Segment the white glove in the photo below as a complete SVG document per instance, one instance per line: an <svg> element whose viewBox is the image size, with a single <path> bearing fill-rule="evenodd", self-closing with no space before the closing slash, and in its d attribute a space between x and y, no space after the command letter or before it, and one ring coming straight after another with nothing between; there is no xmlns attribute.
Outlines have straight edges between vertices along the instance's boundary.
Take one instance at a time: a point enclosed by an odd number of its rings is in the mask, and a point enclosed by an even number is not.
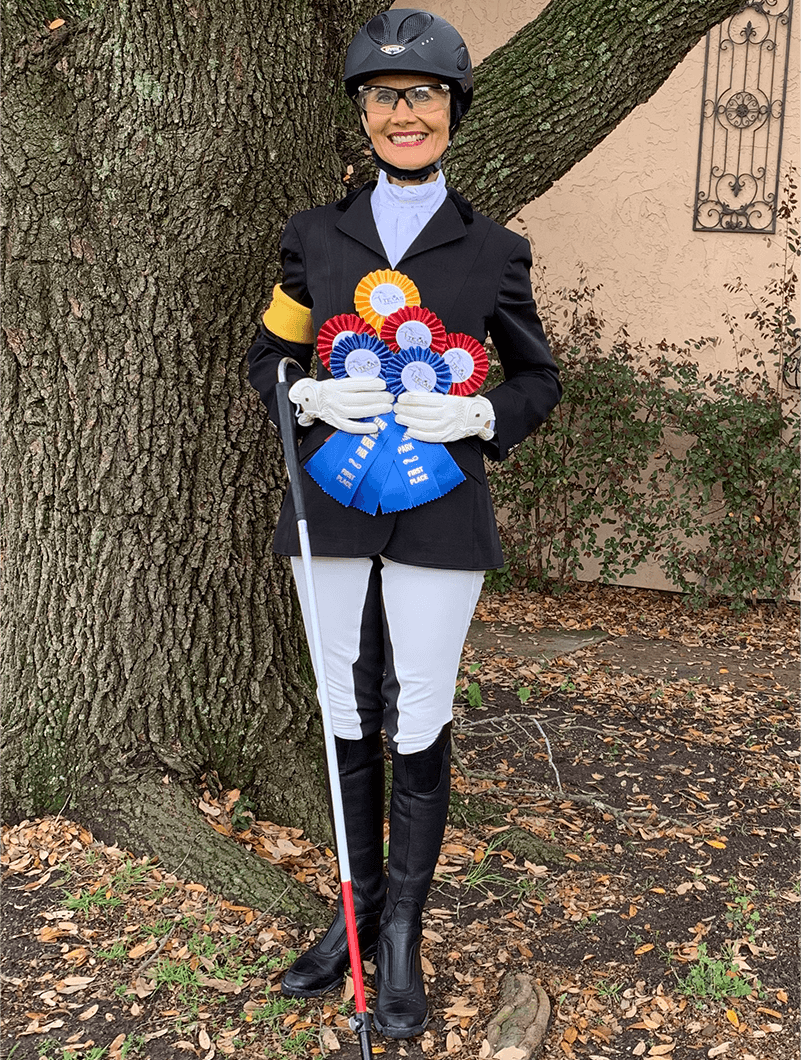
<svg viewBox="0 0 801 1060"><path fill-rule="evenodd" d="M378 431L377 424L360 422L360 418L378 416L388 413L393 408L393 397L387 390L384 380L377 378L358 379L354 378L318 380L303 378L294 383L288 393L290 399L303 410L298 416L298 423L305 427L317 418L345 432L356 434L372 434Z"/></svg>
<svg viewBox="0 0 801 1060"><path fill-rule="evenodd" d="M494 436L495 412L489 400L480 396L467 397L435 393L406 391L399 395L395 404L395 418L398 423L408 428L409 435L418 440L437 443L449 442L475 435L487 441Z"/></svg>

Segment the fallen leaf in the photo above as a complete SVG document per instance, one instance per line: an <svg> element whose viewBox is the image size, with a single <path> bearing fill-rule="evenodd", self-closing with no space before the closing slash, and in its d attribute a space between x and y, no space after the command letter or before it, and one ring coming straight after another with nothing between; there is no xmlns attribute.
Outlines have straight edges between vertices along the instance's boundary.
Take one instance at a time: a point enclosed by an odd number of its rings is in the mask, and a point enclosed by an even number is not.
<svg viewBox="0 0 801 1060"><path fill-rule="evenodd" d="M147 953L156 949L156 943L155 938L152 936L144 942L132 948L128 953L128 957L135 960Z"/></svg>
<svg viewBox="0 0 801 1060"><path fill-rule="evenodd" d="M646 1042L644 1040L640 1040L637 1044L632 1051L633 1055L638 1056L642 1056L645 1052L647 1048Z"/></svg>
<svg viewBox="0 0 801 1060"><path fill-rule="evenodd" d="M48 24L48 29L52 31L66 24L65 19L56 19Z"/></svg>
<svg viewBox="0 0 801 1060"><path fill-rule="evenodd" d="M446 1051L450 1054L461 1050L462 1045L462 1041L459 1035L453 1031L449 1031L446 1040Z"/></svg>
<svg viewBox="0 0 801 1060"><path fill-rule="evenodd" d="M739 1019L738 1015L735 1010L731 1009L727 1009L725 1014L730 1023L735 1027L739 1027Z"/></svg>
<svg viewBox="0 0 801 1060"><path fill-rule="evenodd" d="M676 1043L671 1041L666 1043L652 1046L649 1051L649 1056L663 1056L667 1055L673 1051Z"/></svg>
<svg viewBox="0 0 801 1060"><path fill-rule="evenodd" d="M477 1006L472 1006L463 999L460 999L448 1008L444 1015L445 1020L456 1017L467 1017L476 1015L479 1010Z"/></svg>
<svg viewBox="0 0 801 1060"><path fill-rule="evenodd" d="M654 948L653 944L647 943L649 944L644 944L637 948L634 952L635 955L641 955L648 952Z"/></svg>
<svg viewBox="0 0 801 1060"><path fill-rule="evenodd" d="M725 1042L713 1047L707 1052L707 1055L710 1059L716 1057L728 1051L731 1045L731 1042Z"/></svg>
<svg viewBox="0 0 801 1060"><path fill-rule="evenodd" d="M126 1039L126 1034L121 1032L109 1045L109 1054L110 1060L120 1060L122 1046Z"/></svg>
<svg viewBox="0 0 801 1060"><path fill-rule="evenodd" d="M207 1050L211 1047L211 1040L205 1028L201 1027L199 1032L198 1041L199 1044L202 1049Z"/></svg>
<svg viewBox="0 0 801 1060"><path fill-rule="evenodd" d="M341 1049L341 1045L337 1036L333 1030L329 1027L323 1027L321 1034L321 1041L323 1046L330 1051L337 1051Z"/></svg>
<svg viewBox="0 0 801 1060"><path fill-rule="evenodd" d="M494 1054L494 1060L524 1060L527 1055L527 1051L521 1049L515 1046L507 1046Z"/></svg>
<svg viewBox="0 0 801 1060"><path fill-rule="evenodd" d="M78 1015L77 1019L81 1021L85 1021L91 1019L97 1012L99 1008L99 1004L94 1004L88 1008Z"/></svg>

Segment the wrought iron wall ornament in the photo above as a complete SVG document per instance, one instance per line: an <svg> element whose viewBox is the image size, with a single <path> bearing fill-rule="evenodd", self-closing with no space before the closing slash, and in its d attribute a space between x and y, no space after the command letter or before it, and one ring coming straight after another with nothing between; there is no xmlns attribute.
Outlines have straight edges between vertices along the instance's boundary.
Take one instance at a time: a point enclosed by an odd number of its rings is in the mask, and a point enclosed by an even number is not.
<svg viewBox="0 0 801 1060"><path fill-rule="evenodd" d="M791 353L787 354L784 360L782 374L783 382L787 388L796 391L801 390L801 329L795 328L791 333L794 339L794 347Z"/></svg>
<svg viewBox="0 0 801 1060"><path fill-rule="evenodd" d="M750 0L740 11L707 34L697 179L693 225L695 231L720 232L775 233L793 0Z"/></svg>

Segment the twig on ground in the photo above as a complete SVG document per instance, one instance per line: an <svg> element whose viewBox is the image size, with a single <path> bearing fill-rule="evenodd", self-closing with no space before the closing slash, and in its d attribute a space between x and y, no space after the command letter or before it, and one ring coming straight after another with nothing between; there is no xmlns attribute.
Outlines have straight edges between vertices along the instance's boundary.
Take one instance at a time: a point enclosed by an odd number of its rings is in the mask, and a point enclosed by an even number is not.
<svg viewBox="0 0 801 1060"><path fill-rule="evenodd" d="M180 921L176 920L170 929L166 934L156 949L138 968L134 974L133 979L135 981L142 976L144 970L154 962L163 950L178 926Z"/></svg>

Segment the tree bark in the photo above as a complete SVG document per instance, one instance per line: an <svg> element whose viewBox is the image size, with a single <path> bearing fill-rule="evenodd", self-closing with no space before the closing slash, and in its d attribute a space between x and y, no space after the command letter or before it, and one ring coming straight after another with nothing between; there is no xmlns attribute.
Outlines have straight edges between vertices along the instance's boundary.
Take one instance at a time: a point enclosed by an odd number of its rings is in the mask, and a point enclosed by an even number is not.
<svg viewBox="0 0 801 1060"><path fill-rule="evenodd" d="M25 3L6 17L6 298L2 401L4 440L4 624L2 674L7 809L22 816L60 809L67 800L78 819L113 807L115 835L169 858L178 832L143 829L166 770L189 795L200 772L215 769L223 786L240 788L274 820L303 825L311 835L327 835L320 737L302 628L286 562L271 557L271 536L285 484L280 447L247 380L242 358L277 274L276 248L284 220L296 210L338 194L333 84L348 26L373 10L364 3L184 2L129 0L76 12L52 32ZM334 26L324 48L320 26ZM218 858L228 844L217 836Z"/></svg>
<svg viewBox="0 0 801 1060"><path fill-rule="evenodd" d="M194 810L197 777L213 769L224 787L243 789L260 816L305 827L312 837L327 834L320 736L308 657L287 564L271 555L272 533L285 484L280 447L247 381L242 358L277 275L280 228L293 212L335 198L342 188L337 126L355 119L337 85L345 48L356 27L381 7L370 0L71 0L23 0L5 10L5 344L2 365L4 626L0 662L7 814L21 816L68 808L106 837L150 852L235 898L263 903L280 894L280 908L313 920L315 903L203 824ZM642 0L627 9L580 0L553 0L543 15L483 64L474 115L449 163L449 176L485 211L503 220L568 169L654 88L708 27L736 6L722 0L679 6L676 0Z"/></svg>

